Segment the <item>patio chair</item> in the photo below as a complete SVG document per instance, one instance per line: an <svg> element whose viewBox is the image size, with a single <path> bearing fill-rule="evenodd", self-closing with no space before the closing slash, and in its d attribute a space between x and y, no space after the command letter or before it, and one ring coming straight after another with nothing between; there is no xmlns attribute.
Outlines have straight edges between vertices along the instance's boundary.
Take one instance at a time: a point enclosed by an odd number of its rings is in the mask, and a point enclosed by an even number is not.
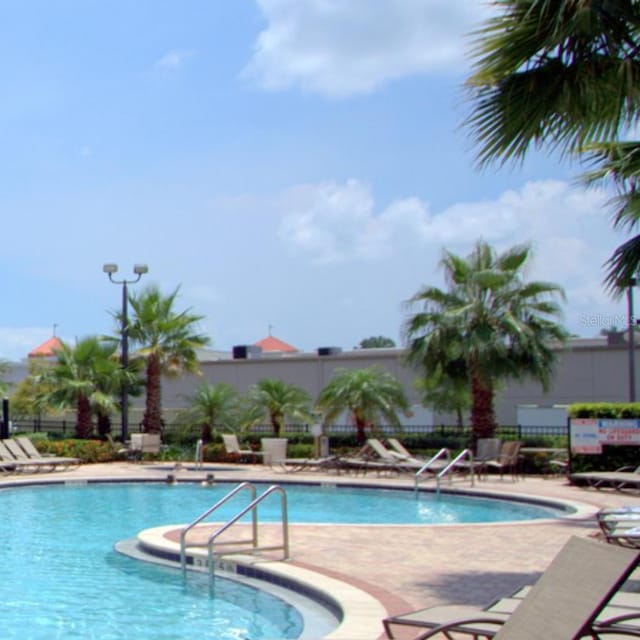
<svg viewBox="0 0 640 640"><path fill-rule="evenodd" d="M522 600L508 611L506 604L503 610L482 610L469 607L459 615L455 608L451 608L452 617L443 623L442 619L446 614L445 607L434 607L410 614L385 619L383 623L389 637L391 625L404 625L427 628L416 640L424 640L442 634L449 639L452 632L499 640L574 640L582 637L599 638L599 634L617 636L640 637L640 627L631 626L629 619L638 613L597 619L640 562L640 552L574 536L566 543L534 586L526 591Z"/></svg>
<svg viewBox="0 0 640 640"><path fill-rule="evenodd" d="M222 434L223 443L225 447L226 453L233 456L239 460L244 457L251 457L251 461L255 463L258 457L262 457L265 452L255 451L251 449L242 449L236 434Z"/></svg>
<svg viewBox="0 0 640 640"><path fill-rule="evenodd" d="M503 479L504 473L510 471L513 480L517 479L518 468L520 459L520 454L521 442L517 441L506 441L501 444L500 452L497 458L481 461L478 465L478 471L479 475L485 474L486 475L489 469L496 469L500 474L500 478Z"/></svg>

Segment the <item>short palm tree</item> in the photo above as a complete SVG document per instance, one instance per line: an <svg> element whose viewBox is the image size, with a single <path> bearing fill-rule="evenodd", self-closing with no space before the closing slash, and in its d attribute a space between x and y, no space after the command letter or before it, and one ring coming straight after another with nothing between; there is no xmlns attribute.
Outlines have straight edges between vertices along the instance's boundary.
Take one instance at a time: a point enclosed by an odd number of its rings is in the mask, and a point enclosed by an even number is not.
<svg viewBox="0 0 640 640"><path fill-rule="evenodd" d="M113 341L106 341L94 336L78 340L74 346L62 342L61 347L56 353L56 363L42 372L41 377L44 384L50 389L47 393L47 402L57 408L75 407L77 416L76 427L76 437L81 438L90 438L93 432L92 407L105 401L104 394L100 387L105 378L118 378L120 367L116 358L114 358L115 348Z"/></svg>
<svg viewBox="0 0 640 640"><path fill-rule="evenodd" d="M408 412L409 405L401 384L392 374L377 366L362 369L337 369L330 382L320 392L316 405L323 412L325 424L331 424L344 411L349 412L356 427L358 443L364 443L366 438L365 429L376 425L381 417L390 425L397 426L401 425L397 412Z"/></svg>
<svg viewBox="0 0 640 640"><path fill-rule="evenodd" d="M408 301L409 309L421 304L422 309L408 319L405 330L408 346L408 360L427 376L433 371L450 378L455 382L466 381L470 388L472 398L471 419L475 437L491 437L497 425L493 406L496 387L502 380L532 377L548 387L555 357L552 346L567 339L567 332L556 320L561 311L556 299L565 296L558 285L545 282L524 282L522 271L530 256L530 248L525 245L513 247L500 254L480 240L466 259L446 251L441 261L448 290L430 286L422 288Z"/></svg>
<svg viewBox="0 0 640 640"><path fill-rule="evenodd" d="M309 422L311 418L310 410L311 399L308 393L302 388L278 379L263 379L248 389L245 401L245 413L242 419L243 425L247 427L258 424L266 419L271 423L274 433L277 437L284 429L286 420L293 422Z"/></svg>
<svg viewBox="0 0 640 640"><path fill-rule="evenodd" d="M161 375L174 376L185 372L196 373L200 370L196 349L208 345L209 337L197 332L196 327L203 317L194 315L188 311L178 312L175 308L178 289L165 297L156 286L149 286L137 295L132 295L129 299L133 312L133 316L129 327L129 335L137 350L136 355L144 359L146 370L146 402L143 420L143 431L150 433L160 433L162 429L162 404Z"/></svg>
<svg viewBox="0 0 640 640"><path fill-rule="evenodd" d="M181 416L182 420L191 425L197 425L201 427L201 439L205 445L212 440L212 432L216 425L223 424L227 425L235 423L238 416L239 400L239 395L236 389L227 383L220 383L214 384L204 383L196 389L195 395L188 398L189 406Z"/></svg>

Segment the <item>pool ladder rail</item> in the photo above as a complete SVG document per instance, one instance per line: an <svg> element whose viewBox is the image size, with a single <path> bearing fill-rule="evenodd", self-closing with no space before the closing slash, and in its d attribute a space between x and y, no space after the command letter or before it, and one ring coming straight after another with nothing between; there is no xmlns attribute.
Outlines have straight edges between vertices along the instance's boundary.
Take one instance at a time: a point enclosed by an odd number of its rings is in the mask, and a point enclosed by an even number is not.
<svg viewBox="0 0 640 640"><path fill-rule="evenodd" d="M442 448L417 471L414 476L414 492L417 498L419 490L419 485L421 481L435 477L438 494L441 488L441 483L444 478L448 478L450 485L452 481L452 474L458 470L463 469L469 472L469 479L472 487L475 483L474 464L473 452L469 449L465 449L452 459L450 451L446 448ZM435 465L444 458L444 467L437 473L433 473Z"/></svg>
<svg viewBox="0 0 640 640"><path fill-rule="evenodd" d="M193 521L182 529L180 536L180 559L182 571L186 576L187 562L187 548L206 547L207 551L207 564L210 575L214 576L215 570L216 558L225 555L243 553L255 554L262 551L283 551L283 560L289 559L289 541L287 499L285 490L279 485L272 485L258 496L256 485L249 482L243 482L237 486ZM252 501L240 510L229 520L220 526L209 535L206 544L188 544L187 535L195 526L201 523L241 492L249 492ZM259 524L258 519L258 506L271 495L280 494L282 538L281 544L263 546L259 546L258 541ZM251 513L251 537L234 540L226 540L222 542L218 540L221 534L228 530L244 516ZM220 548L226 545L233 546L232 550L226 551ZM249 544L248 550L242 551L237 548Z"/></svg>

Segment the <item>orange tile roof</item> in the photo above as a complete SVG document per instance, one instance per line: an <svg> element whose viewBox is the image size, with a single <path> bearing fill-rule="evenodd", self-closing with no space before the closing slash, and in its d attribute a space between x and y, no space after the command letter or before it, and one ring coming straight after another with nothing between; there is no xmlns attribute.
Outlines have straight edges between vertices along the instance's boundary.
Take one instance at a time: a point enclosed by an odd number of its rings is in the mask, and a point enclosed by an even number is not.
<svg viewBox="0 0 640 640"><path fill-rule="evenodd" d="M38 357L51 357L55 355L55 351L60 350L62 345L61 342L58 338L54 336L32 350L28 355L29 358Z"/></svg>
<svg viewBox="0 0 640 640"><path fill-rule="evenodd" d="M298 349L287 343L270 335L269 336L253 344L262 348L263 352L297 352Z"/></svg>

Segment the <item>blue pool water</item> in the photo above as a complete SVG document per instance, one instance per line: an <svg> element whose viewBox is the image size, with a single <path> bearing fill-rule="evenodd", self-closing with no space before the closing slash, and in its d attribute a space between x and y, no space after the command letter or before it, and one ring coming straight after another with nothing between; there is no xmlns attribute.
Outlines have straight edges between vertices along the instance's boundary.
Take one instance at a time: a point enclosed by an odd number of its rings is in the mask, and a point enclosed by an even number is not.
<svg viewBox="0 0 640 640"><path fill-rule="evenodd" d="M0 592L3 640L78 639L87 640L212 638L226 640L299 637L303 620L296 610L274 596L233 581L216 579L213 591L206 576L195 574L184 582L179 571L135 561L112 551L115 542L134 537L140 530L161 525L190 522L236 485L225 484L214 486L116 483L83 485L57 485L0 490L0 537L3 547ZM290 522L363 523L395 523L470 522L557 517L557 511L521 503L421 494L417 501L411 492L322 487L287 486ZM279 517L279 499L273 494L260 509L260 519L267 521ZM237 499L227 516L248 502L249 496Z"/></svg>

